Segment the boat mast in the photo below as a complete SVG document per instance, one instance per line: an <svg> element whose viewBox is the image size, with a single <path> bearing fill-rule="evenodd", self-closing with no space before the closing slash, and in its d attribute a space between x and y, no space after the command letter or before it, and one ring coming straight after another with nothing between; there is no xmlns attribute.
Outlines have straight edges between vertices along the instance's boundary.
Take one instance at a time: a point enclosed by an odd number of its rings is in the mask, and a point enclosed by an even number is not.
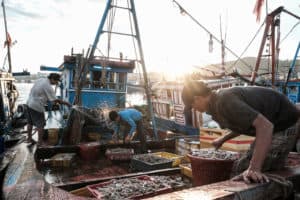
<svg viewBox="0 0 300 200"><path fill-rule="evenodd" d="M131 12L134 24L135 32L135 36L133 33L132 35L113 32L115 34L119 34L124 35L131 36L135 38L137 42L139 50L139 56L141 56L137 60L141 65L142 66L145 88L147 99L148 109L151 117L152 125L154 133L156 139L159 139L158 138L155 119L151 101L151 97L149 84L147 72L145 64L143 50L142 51L142 46L138 24L135 7L134 0L130 0L131 7L126 8L117 6L114 6L112 0L107 0L106 8L105 9L97 32L96 35L94 42L92 46L90 55L89 56L89 60L93 58L94 56L95 50L99 41L100 34L101 35L104 31L103 30L106 19L111 8L114 7L122 9L127 9Z"/></svg>
<svg viewBox="0 0 300 200"><path fill-rule="evenodd" d="M5 7L4 0L2 0L1 7L2 5L3 11L3 16L5 28L6 42L7 48L7 52L8 60L9 68L8 72L11 73L12 71L11 56L10 50L10 46L9 41L10 41L9 36L7 29L7 25L6 16Z"/></svg>
<svg viewBox="0 0 300 200"><path fill-rule="evenodd" d="M131 6L132 6L131 10L133 14L133 19L136 30L136 38L138 43L140 56L140 60L143 72L144 81L146 94L147 98L148 107L152 121L152 124L155 137L158 139L157 133L155 120L152 106L151 99L150 89L148 79L147 72L144 59L144 55L142 49L142 45L140 37L140 35L137 18L136 15L134 0L131 0Z"/></svg>

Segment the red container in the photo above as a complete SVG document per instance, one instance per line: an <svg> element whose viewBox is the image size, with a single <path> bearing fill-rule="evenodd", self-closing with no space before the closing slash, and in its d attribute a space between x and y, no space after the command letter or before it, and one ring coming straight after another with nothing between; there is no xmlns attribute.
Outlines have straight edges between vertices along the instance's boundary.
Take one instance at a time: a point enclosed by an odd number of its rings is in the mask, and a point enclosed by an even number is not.
<svg viewBox="0 0 300 200"><path fill-rule="evenodd" d="M234 160L223 160L204 158L188 154L189 159L190 158L191 162L193 181L193 185L195 186L199 186L213 183L221 181L224 181L230 178L230 176L234 162Z"/></svg>
<svg viewBox="0 0 300 200"><path fill-rule="evenodd" d="M95 160L99 158L99 143L87 143L85 144L81 144L79 145L80 151L80 157L84 160L88 161L93 160Z"/></svg>

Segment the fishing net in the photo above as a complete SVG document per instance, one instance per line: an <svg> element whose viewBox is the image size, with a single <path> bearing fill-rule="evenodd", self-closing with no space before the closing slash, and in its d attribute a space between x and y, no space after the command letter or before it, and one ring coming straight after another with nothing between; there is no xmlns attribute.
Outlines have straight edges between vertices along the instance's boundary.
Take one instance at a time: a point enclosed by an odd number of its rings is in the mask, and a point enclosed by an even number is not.
<svg viewBox="0 0 300 200"><path fill-rule="evenodd" d="M71 109L71 110L68 117L66 125L64 129L64 138L63 143L72 145L80 143L82 139L83 128L87 126L96 126L103 130L108 130L109 128L107 119L105 116L105 112L103 109L99 108L95 108L91 109L83 107L75 106Z"/></svg>

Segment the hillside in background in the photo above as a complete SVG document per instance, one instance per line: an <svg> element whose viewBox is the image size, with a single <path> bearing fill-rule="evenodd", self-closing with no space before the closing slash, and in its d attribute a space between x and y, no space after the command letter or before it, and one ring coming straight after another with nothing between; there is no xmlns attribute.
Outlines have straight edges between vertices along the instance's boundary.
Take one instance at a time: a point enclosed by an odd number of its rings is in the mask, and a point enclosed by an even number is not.
<svg viewBox="0 0 300 200"><path fill-rule="evenodd" d="M256 57L246 57L241 60L237 61L229 61L225 63L225 70L227 74L236 71L240 74L243 75L251 75L252 70L255 68L256 62ZM222 68L220 63L216 64L213 64L205 66L195 66L194 65L195 69L194 73L198 74L200 76L217 76L221 74L222 74ZM261 61L260 66L257 74L261 74L270 73L272 69L272 65L270 60L265 58L261 59ZM278 63L278 69L279 70L275 69L282 75L287 73L292 62L292 60L280 60ZM300 60L296 60L295 68L294 73L300 72Z"/></svg>

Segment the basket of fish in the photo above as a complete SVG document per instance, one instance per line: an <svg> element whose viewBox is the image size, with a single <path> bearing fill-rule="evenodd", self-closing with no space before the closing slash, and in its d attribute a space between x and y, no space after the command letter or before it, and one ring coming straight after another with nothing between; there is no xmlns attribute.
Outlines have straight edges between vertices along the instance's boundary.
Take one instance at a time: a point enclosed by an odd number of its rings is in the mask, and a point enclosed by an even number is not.
<svg viewBox="0 0 300 200"><path fill-rule="evenodd" d="M191 162L193 181L194 186L198 186L226 180L230 178L231 171L234 163L234 161L238 159L238 153L230 151L220 150L216 150L212 148L208 149L200 149L196 151L191 152L188 156L190 158Z"/></svg>
<svg viewBox="0 0 300 200"><path fill-rule="evenodd" d="M130 160L134 154L134 149L122 148L115 148L111 149L107 149L105 154L107 158L111 160L122 161Z"/></svg>
<svg viewBox="0 0 300 200"><path fill-rule="evenodd" d="M173 160L165 158L152 154L137 154L139 155L134 155L131 160L131 168L135 171L148 171L161 169L170 168L172 167Z"/></svg>
<svg viewBox="0 0 300 200"><path fill-rule="evenodd" d="M149 176L145 175L144 176L140 176L124 179L117 179L119 180L114 179L107 182L87 186L87 188L97 199L106 200L134 199L138 199L145 198L165 193L172 192L172 188L166 184L162 182L155 181L155 179Z"/></svg>

